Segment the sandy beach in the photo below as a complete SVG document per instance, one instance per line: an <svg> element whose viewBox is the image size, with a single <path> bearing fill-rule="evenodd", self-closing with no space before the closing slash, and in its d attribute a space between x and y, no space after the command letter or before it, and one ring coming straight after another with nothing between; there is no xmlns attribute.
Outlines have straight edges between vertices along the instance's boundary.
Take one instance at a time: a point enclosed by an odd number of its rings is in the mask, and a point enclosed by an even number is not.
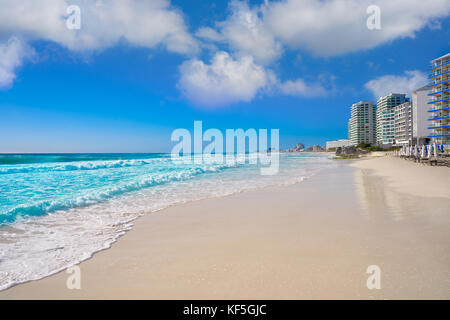
<svg viewBox="0 0 450 320"><path fill-rule="evenodd" d="M245 192L225 197L207 199L174 206L142 217L135 221L134 228L123 236L109 249L96 253L93 258L81 263L81 290L68 290L65 283L69 275L64 271L41 280L21 284L0 292L0 299L288 299L450 299L450 169L442 167L431 167L391 157L378 157L359 160L336 160L339 167L326 169L307 180L294 185L268 188ZM366 268L375 264L381 268L381 290L368 290Z"/></svg>

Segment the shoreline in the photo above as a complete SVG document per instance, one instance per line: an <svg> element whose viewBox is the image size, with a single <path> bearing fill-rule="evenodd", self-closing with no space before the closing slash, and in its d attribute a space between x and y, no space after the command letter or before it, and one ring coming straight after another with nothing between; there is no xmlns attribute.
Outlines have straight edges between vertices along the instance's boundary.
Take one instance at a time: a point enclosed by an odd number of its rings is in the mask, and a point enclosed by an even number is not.
<svg viewBox="0 0 450 320"><path fill-rule="evenodd" d="M411 195L420 196L428 196L450 198L450 180L444 178L449 176L450 172L449 168L440 166L426 166L422 164L409 161L396 157L379 154L360 158L350 164L353 167L362 170L374 170L374 174L385 178L389 184L399 192L407 193Z"/></svg>
<svg viewBox="0 0 450 320"><path fill-rule="evenodd" d="M82 290L68 290L65 285L68 275L63 271L40 280L19 284L0 292L0 299L116 299L304 299L438 298L449 298L449 282L450 260L445 253L450 249L450 241L446 235L450 222L448 213L439 211L423 214L433 209L433 203L443 203L438 208L448 208L450 197L448 191L431 198L418 196L415 189L445 187L447 182L440 169L438 174L444 182L434 187L423 177L434 178L422 169L412 181L425 186L404 189L402 185L411 185L411 181L403 182L413 169L409 166L398 175L386 170L387 163L404 166L405 160L386 158L340 161L338 168L326 169L315 176L295 185L271 187L175 205L136 219L134 227L114 243L111 248L100 251L80 264ZM382 270L387 270L385 290L371 291L365 287L365 269L378 259L382 262ZM418 260L408 249L411 244L419 251L432 258ZM410 262L406 271L401 269L400 263ZM411 277L419 282L415 286L410 283ZM429 240L423 243L423 234ZM391 242L394 237L399 243Z"/></svg>

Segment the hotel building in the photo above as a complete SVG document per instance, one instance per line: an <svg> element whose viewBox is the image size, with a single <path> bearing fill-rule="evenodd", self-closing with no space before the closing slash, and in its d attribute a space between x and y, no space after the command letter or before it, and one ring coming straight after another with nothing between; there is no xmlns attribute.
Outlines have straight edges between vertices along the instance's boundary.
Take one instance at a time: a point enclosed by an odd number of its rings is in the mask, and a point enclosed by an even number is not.
<svg viewBox="0 0 450 320"><path fill-rule="evenodd" d="M379 145L391 145L395 143L395 107L408 101L409 101L405 94L390 93L389 95L379 98L377 102L376 121L376 143Z"/></svg>
<svg viewBox="0 0 450 320"><path fill-rule="evenodd" d="M402 104L395 106L394 111L394 139L396 145L410 145L412 142L412 136L413 138L412 131L413 122L412 115L412 105L409 101Z"/></svg>
<svg viewBox="0 0 450 320"><path fill-rule="evenodd" d="M331 149L336 149L339 147L346 147L350 145L350 141L346 139L341 139L339 140L331 141L327 141L326 144L326 151L328 151Z"/></svg>
<svg viewBox="0 0 450 320"><path fill-rule="evenodd" d="M361 143L375 144L376 140L376 106L372 102L368 101L360 101L360 102L353 104L351 108L351 117L349 121L348 128L350 145L356 146Z"/></svg>
<svg viewBox="0 0 450 320"><path fill-rule="evenodd" d="M430 138L432 139L432 143L444 144L446 149L450 149L450 53L431 61L432 66L431 68L429 78L432 82L427 86L432 90L428 93L429 99L428 103L430 107L428 111L430 115L429 120Z"/></svg>
<svg viewBox="0 0 450 320"><path fill-rule="evenodd" d="M412 118L413 126L412 130L413 140L413 145L418 145L427 144L430 139L428 136L430 135L429 122L428 120L429 116L428 110L429 106L427 103L429 98L427 93L431 92L427 85L417 89L412 92Z"/></svg>

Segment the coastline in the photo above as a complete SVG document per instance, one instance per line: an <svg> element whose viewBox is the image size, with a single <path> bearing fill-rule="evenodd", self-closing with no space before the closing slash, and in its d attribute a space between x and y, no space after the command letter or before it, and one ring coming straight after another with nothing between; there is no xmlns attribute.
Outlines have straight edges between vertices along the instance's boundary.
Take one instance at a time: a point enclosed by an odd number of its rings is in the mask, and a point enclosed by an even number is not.
<svg viewBox="0 0 450 320"><path fill-rule="evenodd" d="M367 157L363 157L352 163L351 166L364 170L374 170L374 174L384 177L390 185L398 191L404 192L416 196L426 196L450 198L450 189L449 168L440 166L434 167L414 162L391 156L386 156L381 153Z"/></svg>
<svg viewBox="0 0 450 320"><path fill-rule="evenodd" d="M339 168L327 169L307 180L290 186L272 187L177 205L136 219L134 227L108 249L97 253L92 258L81 263L81 290L70 290L66 288L67 273L63 272L39 280L17 285L0 293L0 299L190 299L386 299L449 298L450 244L447 234L450 218L445 209L449 207L450 199L448 184L450 173L447 168L430 168L398 159L384 157L375 159L339 160ZM366 286L367 266L379 265L382 271L382 290L368 290Z"/></svg>

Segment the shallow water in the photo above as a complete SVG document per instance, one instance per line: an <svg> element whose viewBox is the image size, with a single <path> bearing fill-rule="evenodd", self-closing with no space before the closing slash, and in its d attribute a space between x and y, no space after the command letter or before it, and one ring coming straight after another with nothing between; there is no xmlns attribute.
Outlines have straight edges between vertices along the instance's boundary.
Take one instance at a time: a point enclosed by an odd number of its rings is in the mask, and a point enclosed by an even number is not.
<svg viewBox="0 0 450 320"><path fill-rule="evenodd" d="M292 184L304 180L324 168L334 166L327 155L305 154L280 154L280 172L272 176L261 176L260 171L261 165L248 162L253 155L248 155L238 161L225 163L208 161L197 164L172 161L169 154L74 154L70 155L0 155L0 290L25 281L38 279L66 268L90 257L96 251L107 248L119 237L133 226L131 222L140 215L162 209L171 205L203 198L222 196L246 190L276 185Z"/></svg>

